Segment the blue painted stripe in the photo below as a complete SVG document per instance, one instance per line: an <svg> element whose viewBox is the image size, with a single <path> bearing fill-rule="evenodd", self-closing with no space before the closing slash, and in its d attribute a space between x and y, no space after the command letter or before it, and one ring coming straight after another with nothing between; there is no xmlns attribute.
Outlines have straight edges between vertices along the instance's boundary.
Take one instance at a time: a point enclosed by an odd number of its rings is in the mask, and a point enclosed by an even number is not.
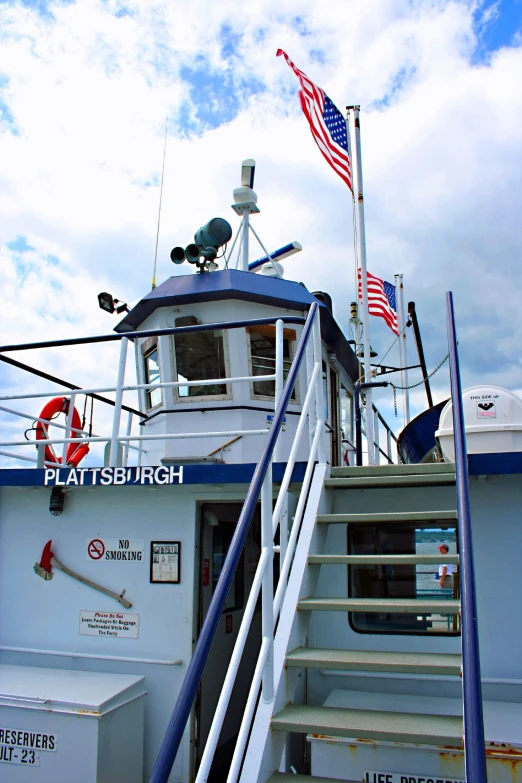
<svg viewBox="0 0 522 783"><path fill-rule="evenodd" d="M318 304L314 303L311 307L275 415L273 425L269 431L261 457L257 466L244 503L205 621L202 627L194 653L189 665L161 747L152 772L151 783L167 783L183 734L225 603L252 519L264 479L268 469L275 445L306 348L307 343L312 333L313 321L318 312Z"/></svg>
<svg viewBox="0 0 522 783"><path fill-rule="evenodd" d="M153 486L187 484L191 485L204 484L243 484L251 482L257 463L244 464L228 464L176 465L168 466L116 468L61 468L48 470L29 468L0 469L0 487L47 486L87 487L98 486ZM296 462L291 480L298 482L303 480L306 468L306 462ZM273 463L273 482L281 482L286 468L286 462ZM178 481L181 474L182 481Z"/></svg>

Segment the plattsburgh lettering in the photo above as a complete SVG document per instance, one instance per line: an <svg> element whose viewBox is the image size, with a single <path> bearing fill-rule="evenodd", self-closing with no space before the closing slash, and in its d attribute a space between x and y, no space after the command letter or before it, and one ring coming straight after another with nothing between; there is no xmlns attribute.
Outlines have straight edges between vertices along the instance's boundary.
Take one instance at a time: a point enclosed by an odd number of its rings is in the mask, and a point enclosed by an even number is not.
<svg viewBox="0 0 522 783"><path fill-rule="evenodd" d="M161 466L157 467L137 466L137 467L87 468L73 468L69 469L51 468L46 468L44 472L44 486L106 486L129 485L170 485L183 483L183 466Z"/></svg>

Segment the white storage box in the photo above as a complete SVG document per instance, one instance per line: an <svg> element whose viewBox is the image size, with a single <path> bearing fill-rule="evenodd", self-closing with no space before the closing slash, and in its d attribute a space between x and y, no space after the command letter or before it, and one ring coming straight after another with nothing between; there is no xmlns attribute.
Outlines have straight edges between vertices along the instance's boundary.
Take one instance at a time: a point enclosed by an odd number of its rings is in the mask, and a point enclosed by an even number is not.
<svg viewBox="0 0 522 783"><path fill-rule="evenodd" d="M489 453L501 453L522 451L522 400L510 391L497 386L475 386L463 391L463 407L468 454ZM435 435L439 443L445 460L449 462L455 462L453 427L453 402L449 401L441 413L438 430Z"/></svg>
<svg viewBox="0 0 522 783"><path fill-rule="evenodd" d="M23 666L0 665L0 778L3 783L127 783L143 783L144 677L140 676L40 668Z"/></svg>

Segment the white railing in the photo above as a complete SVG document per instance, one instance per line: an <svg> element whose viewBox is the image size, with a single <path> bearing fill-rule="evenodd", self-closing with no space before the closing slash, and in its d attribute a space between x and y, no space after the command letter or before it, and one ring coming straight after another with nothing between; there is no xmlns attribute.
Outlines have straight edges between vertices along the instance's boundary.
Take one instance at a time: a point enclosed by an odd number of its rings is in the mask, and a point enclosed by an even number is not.
<svg viewBox="0 0 522 783"><path fill-rule="evenodd" d="M57 462L45 460L44 456L46 447L61 446L60 464L66 466L66 457L69 444L110 443L109 467L117 467L121 459L123 467L127 465L130 450L137 451L141 462L142 453L147 453L142 444L147 442L187 439L235 437L266 435L266 428L245 430L236 429L211 432L196 432L131 435L135 414L129 412L125 435L120 434L124 393L160 389L174 389L182 387L195 387L268 381L275 382L274 410L280 397L283 386L283 320L275 320L275 372L263 375L234 376L204 380L125 384L125 374L129 339L122 338L116 386L74 389L62 388L49 392L0 396L0 402L45 399L63 396L69 397L69 406L65 425L0 405L1 412L44 424L48 431L52 426L66 432L63 437L46 437L39 440L0 441L0 455L33 463L38 467L57 466ZM76 397L80 395L91 396L95 394L115 392L114 411L110 435L93 435L72 426ZM4 449L29 446L38 448L38 458L31 458ZM120 443L123 447L123 458L120 457ZM227 324L216 324L216 328L223 328ZM254 325L257 321L244 322Z"/></svg>
<svg viewBox="0 0 522 783"><path fill-rule="evenodd" d="M275 698L274 645L274 630L283 601L316 461L326 463L326 434L323 416L324 407L322 377L322 361L319 319L317 316L313 329L313 339L309 340L306 353L307 390L295 436L275 505L272 512L272 476L269 468L261 492L261 554L236 641L199 767L196 783L207 781L252 621L260 590L262 589L262 641L228 776L227 783L236 783L240 770L260 691L262 701L271 702ZM311 448L292 526L288 537L288 515L285 511L289 486L297 455L305 431L308 431ZM273 588L273 557L278 548L273 542L278 529L280 534L280 551L281 565L275 598Z"/></svg>

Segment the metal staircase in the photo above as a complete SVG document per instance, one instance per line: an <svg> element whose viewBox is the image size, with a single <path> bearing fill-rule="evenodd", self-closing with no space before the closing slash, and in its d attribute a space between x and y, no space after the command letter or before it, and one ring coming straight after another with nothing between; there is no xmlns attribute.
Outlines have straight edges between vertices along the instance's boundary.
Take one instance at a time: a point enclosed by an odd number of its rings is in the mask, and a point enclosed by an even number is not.
<svg viewBox="0 0 522 783"><path fill-rule="evenodd" d="M306 669L352 672L374 672L394 674L443 675L461 678L461 654L380 651L376 650L314 648L303 645L293 648L290 635L289 650L284 657L284 672L274 704L283 707L274 709L262 759L259 748L260 720L254 726L241 781L255 780L259 783L310 780L326 783L329 779L279 772L267 773L267 768L279 754L289 734L315 735L338 738L462 747L463 717L454 715L428 715L411 712L324 706L293 702L296 681L293 672ZM392 524L441 522L456 523L458 514L454 509L382 512L372 510L373 489L392 488L399 490L394 509L400 508L402 489L412 487L439 487L455 485L455 470L453 464L409 465L396 465L353 468L334 468L324 482L323 500L328 508L349 509L351 492L364 489L366 513L322 513L316 514L316 544L322 545L329 525L362 525L378 523ZM301 622L313 612L348 612L352 611L427 614L443 610L446 615L459 614L461 601L440 599L336 597L305 593L297 600L297 613ZM384 554L353 555L314 552L313 545L307 559L309 569L353 565L395 565L440 564L442 555ZM459 555L444 555L444 561L458 565ZM436 503L436 494L430 489L431 504ZM259 775L253 778L256 762L259 766ZM317 583L317 578L306 583Z"/></svg>
<svg viewBox="0 0 522 783"><path fill-rule="evenodd" d="M441 745L464 750L467 783L487 783L467 463L461 389L452 298L448 292L448 328L456 465L375 466L329 470L326 461L321 341L316 303L312 305L246 499L211 603L152 774L151 783L166 783L190 714L191 707L258 498L261 497L262 553L195 783L208 782L214 753L262 583L262 643L226 783L281 783L287 779L297 783L311 778L292 773L287 737L308 733L334 743L338 738L403 743L430 748ZM328 530L379 523L405 523L456 522L461 558L444 556L444 561L459 563L462 601L388 597L349 597L347 581L336 596L318 595L319 574L324 566L439 563L439 557L396 553L345 554L341 543L338 552L324 552ZM352 612L398 614L425 621L425 617L444 606L444 615L462 618L462 655L308 647L311 618L326 612ZM459 703L444 711L445 704L456 700L437 699L437 709L428 710L421 697L399 693L394 703L385 705L384 692L348 692L353 703L309 704L299 685L299 672L316 668L356 677L357 673L402 677L417 673L420 679L445 673L459 682L462 662L463 718ZM306 354L308 388L295 440L274 509L273 505L271 459L297 374ZM283 526L283 506L292 475L297 446L308 422L310 453L291 530ZM392 503L393 512L371 507L367 494L376 499L382 490L398 491ZM448 489L456 484L456 509L441 508ZM272 564L275 549L282 554L275 596ZM365 497L360 510L345 499ZM280 544L275 545L274 536L280 525ZM330 783L328 778L315 777L316 783ZM441 493L438 503L433 503L434 494ZM360 781L360 768L352 771Z"/></svg>

